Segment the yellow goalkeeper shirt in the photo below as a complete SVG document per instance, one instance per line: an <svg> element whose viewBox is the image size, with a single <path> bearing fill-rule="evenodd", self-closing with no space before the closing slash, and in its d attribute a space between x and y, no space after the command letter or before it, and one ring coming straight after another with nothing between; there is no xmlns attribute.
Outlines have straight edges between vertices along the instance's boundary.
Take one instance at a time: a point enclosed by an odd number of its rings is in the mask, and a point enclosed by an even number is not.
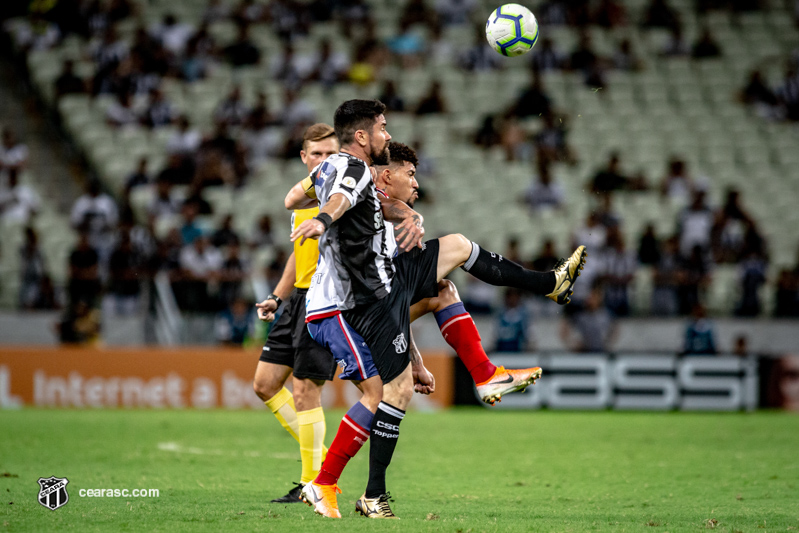
<svg viewBox="0 0 799 533"><path fill-rule="evenodd" d="M307 239L304 244L300 245L300 238L294 244L294 249L296 268L295 287L303 289L308 289L316 269L319 256L318 240L314 239ZM314 207L307 209L294 210L292 216L292 230L297 227L303 222L316 216L319 212L319 207ZM309 177L303 180L303 185L308 196L312 198L316 198L313 186Z"/></svg>

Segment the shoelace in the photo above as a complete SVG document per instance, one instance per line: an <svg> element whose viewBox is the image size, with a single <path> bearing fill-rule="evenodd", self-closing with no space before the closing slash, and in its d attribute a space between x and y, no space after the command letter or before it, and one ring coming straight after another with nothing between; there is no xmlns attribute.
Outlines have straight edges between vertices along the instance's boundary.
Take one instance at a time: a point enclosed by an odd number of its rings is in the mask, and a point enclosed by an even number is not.
<svg viewBox="0 0 799 533"><path fill-rule="evenodd" d="M395 516L390 508L389 503L394 501L391 497L389 492L385 493L378 498L378 502L376 506L379 512L386 514L390 516Z"/></svg>

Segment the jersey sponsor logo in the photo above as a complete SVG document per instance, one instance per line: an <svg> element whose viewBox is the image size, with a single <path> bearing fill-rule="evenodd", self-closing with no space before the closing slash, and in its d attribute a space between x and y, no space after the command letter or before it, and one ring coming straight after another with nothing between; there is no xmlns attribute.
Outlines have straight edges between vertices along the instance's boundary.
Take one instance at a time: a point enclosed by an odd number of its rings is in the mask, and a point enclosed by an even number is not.
<svg viewBox="0 0 799 533"><path fill-rule="evenodd" d="M398 432L399 430L399 426L397 425L386 423L382 421L377 421L376 425L379 427L390 430Z"/></svg>
<svg viewBox="0 0 799 533"><path fill-rule="evenodd" d="M407 342L404 336L404 333L400 333L392 342L395 347L395 351L399 354L404 353L407 349Z"/></svg>
<svg viewBox="0 0 799 533"><path fill-rule="evenodd" d="M380 230L383 226L383 220L382 211L376 211L374 215L374 229L376 230Z"/></svg>

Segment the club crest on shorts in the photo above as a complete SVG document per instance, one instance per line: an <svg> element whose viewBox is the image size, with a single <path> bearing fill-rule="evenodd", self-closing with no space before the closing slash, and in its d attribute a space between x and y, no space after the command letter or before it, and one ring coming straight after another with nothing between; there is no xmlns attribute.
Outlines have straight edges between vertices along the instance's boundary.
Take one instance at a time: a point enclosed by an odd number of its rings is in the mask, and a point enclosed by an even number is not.
<svg viewBox="0 0 799 533"><path fill-rule="evenodd" d="M404 336L404 333L400 333L392 342L395 347L395 351L399 354L404 353L407 349L407 342Z"/></svg>
<svg viewBox="0 0 799 533"><path fill-rule="evenodd" d="M69 501L69 497L65 487L69 482L67 478L59 478L52 476L49 478L39 478L38 482L40 486L40 490L38 494L38 500L40 504L49 509L55 510L63 506Z"/></svg>

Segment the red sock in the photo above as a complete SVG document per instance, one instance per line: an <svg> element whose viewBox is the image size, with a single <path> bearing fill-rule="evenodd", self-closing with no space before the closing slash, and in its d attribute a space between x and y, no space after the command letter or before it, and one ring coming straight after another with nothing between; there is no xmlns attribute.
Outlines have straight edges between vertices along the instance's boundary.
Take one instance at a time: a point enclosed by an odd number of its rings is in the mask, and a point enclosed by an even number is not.
<svg viewBox="0 0 799 533"><path fill-rule="evenodd" d="M467 369L476 383L481 383L491 378L497 367L488 358L482 346L480 336L472 318L466 311L462 303L458 302L449 306L442 310L435 313L435 317L445 341L452 347Z"/></svg>
<svg viewBox="0 0 799 533"><path fill-rule="evenodd" d="M325 460L317 477L314 482L320 485L331 485L336 484L349 460L358 452L369 437L373 413L359 401L347 412L339 426L336 436L328 450Z"/></svg>

